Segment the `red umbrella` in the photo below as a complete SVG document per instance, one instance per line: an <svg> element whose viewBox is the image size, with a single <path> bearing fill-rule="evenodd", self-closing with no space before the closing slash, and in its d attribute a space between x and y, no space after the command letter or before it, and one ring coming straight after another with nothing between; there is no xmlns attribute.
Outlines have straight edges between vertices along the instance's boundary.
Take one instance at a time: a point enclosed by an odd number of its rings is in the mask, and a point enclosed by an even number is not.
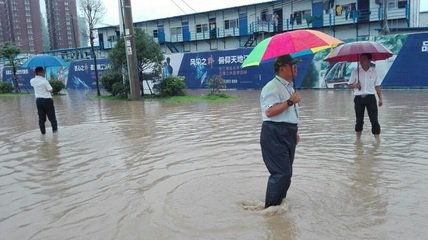
<svg viewBox="0 0 428 240"><path fill-rule="evenodd" d="M332 51L324 60L330 62L341 62L345 61L352 62L359 62L360 58L361 54L370 53L373 61L380 60L384 60L392 56L394 54L380 43L369 41L362 41L360 42L353 42L344 44L339 46ZM358 64L358 83L359 81L359 63Z"/></svg>
<svg viewBox="0 0 428 240"><path fill-rule="evenodd" d="M353 62L359 61L360 55L364 53L370 53L372 57L372 61L380 60L384 60L392 56L394 54L380 43L369 41L362 41L358 42L347 43L339 46L334 49L324 60L330 62L340 62L344 61Z"/></svg>

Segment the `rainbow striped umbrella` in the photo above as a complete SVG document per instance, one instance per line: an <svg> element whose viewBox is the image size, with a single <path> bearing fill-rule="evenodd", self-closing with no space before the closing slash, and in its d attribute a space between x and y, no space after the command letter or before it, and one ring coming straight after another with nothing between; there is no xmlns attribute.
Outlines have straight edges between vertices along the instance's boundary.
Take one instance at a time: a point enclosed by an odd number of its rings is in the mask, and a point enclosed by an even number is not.
<svg viewBox="0 0 428 240"><path fill-rule="evenodd" d="M277 34L260 42L250 53L241 65L241 68L252 66L258 66L263 61L277 57L290 54L293 57L297 57L308 54L311 54L324 49L335 47L343 42L338 39L319 31L306 29L304 30L296 30Z"/></svg>

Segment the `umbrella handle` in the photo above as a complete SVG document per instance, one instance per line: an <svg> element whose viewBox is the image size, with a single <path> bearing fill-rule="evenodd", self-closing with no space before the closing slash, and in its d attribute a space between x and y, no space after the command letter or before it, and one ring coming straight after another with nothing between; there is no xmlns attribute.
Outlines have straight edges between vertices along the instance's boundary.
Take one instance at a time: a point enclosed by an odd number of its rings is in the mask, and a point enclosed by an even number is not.
<svg viewBox="0 0 428 240"><path fill-rule="evenodd" d="M357 83L360 84L359 75L359 70L360 62L358 62L357 69L357 77L358 75L357 79ZM358 90L361 90L361 85L359 85Z"/></svg>
<svg viewBox="0 0 428 240"><path fill-rule="evenodd" d="M295 83L294 72L292 72L292 79L294 92L297 92L296 84ZM300 108L300 103L296 103L298 107L299 106Z"/></svg>

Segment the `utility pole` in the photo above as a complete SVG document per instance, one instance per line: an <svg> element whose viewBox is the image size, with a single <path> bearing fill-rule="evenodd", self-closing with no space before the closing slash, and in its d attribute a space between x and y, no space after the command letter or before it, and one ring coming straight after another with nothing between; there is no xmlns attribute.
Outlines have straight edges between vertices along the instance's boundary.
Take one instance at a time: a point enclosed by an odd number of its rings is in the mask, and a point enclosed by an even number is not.
<svg viewBox="0 0 428 240"><path fill-rule="evenodd" d="M136 100L140 98L140 83L138 77L137 59L136 52L136 48L134 31L133 24L131 2L131 0L122 0L122 4L124 16L124 34L125 48L127 60L128 73L130 88L130 94L128 97L129 100Z"/></svg>
<svg viewBox="0 0 428 240"><path fill-rule="evenodd" d="M94 40L95 38L93 34L94 29L90 27L90 43L92 55L94 63L95 75L96 84L97 92L97 96L101 96L100 90L99 87L99 78L97 66L97 60L94 47Z"/></svg>

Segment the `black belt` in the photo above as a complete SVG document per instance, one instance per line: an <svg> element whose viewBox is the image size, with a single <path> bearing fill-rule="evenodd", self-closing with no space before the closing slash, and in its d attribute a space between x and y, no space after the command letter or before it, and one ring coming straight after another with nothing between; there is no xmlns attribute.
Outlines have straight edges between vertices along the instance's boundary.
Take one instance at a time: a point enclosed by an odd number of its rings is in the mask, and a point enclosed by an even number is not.
<svg viewBox="0 0 428 240"><path fill-rule="evenodd" d="M364 94L360 95L356 95L356 97L366 98L367 97L372 96L376 96L373 94Z"/></svg>
<svg viewBox="0 0 428 240"><path fill-rule="evenodd" d="M297 126L298 124L296 123L282 122L266 121L264 122L271 123L276 125L289 126Z"/></svg>

